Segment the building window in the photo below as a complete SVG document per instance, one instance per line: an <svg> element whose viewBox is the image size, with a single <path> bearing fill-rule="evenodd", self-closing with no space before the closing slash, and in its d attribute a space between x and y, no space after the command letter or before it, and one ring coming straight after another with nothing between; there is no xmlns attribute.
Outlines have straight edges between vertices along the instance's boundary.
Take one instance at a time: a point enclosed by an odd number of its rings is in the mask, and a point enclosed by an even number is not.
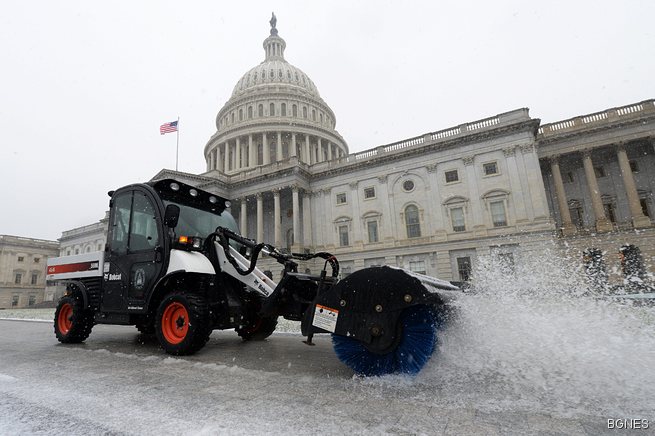
<svg viewBox="0 0 655 436"><path fill-rule="evenodd" d="M346 193L340 193L336 194L336 203L337 205L346 204L347 200L346 197Z"/></svg>
<svg viewBox="0 0 655 436"><path fill-rule="evenodd" d="M367 222L367 227L368 237L369 243L375 243L379 241L378 232L378 222L374 220Z"/></svg>
<svg viewBox="0 0 655 436"><path fill-rule="evenodd" d="M40 258L36 257L33 259L34 264L35 263L39 263L40 262Z"/></svg>
<svg viewBox="0 0 655 436"><path fill-rule="evenodd" d="M507 221L506 216L505 205L503 200L498 201L494 201L490 203L490 207L491 211L493 226L496 227L502 227L507 226Z"/></svg>
<svg viewBox="0 0 655 436"><path fill-rule="evenodd" d="M338 227L339 237L339 242L340 246L344 247L349 245L349 241L348 226L346 225L342 225Z"/></svg>
<svg viewBox="0 0 655 436"><path fill-rule="evenodd" d="M403 190L407 192L411 192L414 189L415 185L413 181L411 180L407 180L403 182L402 186Z"/></svg>
<svg viewBox="0 0 655 436"><path fill-rule="evenodd" d="M254 107L250 106L248 108L248 118L251 119L253 118L253 108Z"/></svg>
<svg viewBox="0 0 655 436"><path fill-rule="evenodd" d="M12 297L12 301L11 306L13 307L17 307L19 302L19 295L13 295Z"/></svg>
<svg viewBox="0 0 655 436"><path fill-rule="evenodd" d="M274 116L275 114L275 107L274 103L270 103L269 108L269 116Z"/></svg>
<svg viewBox="0 0 655 436"><path fill-rule="evenodd" d="M22 262L24 261L24 257L22 256L18 256L18 262Z"/></svg>
<svg viewBox="0 0 655 436"><path fill-rule="evenodd" d="M231 123L233 124L235 121L235 114L233 111L231 114Z"/></svg>
<svg viewBox="0 0 655 436"><path fill-rule="evenodd" d="M638 173L639 171L639 169L637 161L633 160L630 160L629 162L630 168L633 173Z"/></svg>
<svg viewBox="0 0 655 436"><path fill-rule="evenodd" d="M461 281L467 281L470 279L471 269L471 261L470 257L466 256L467 257L457 257L457 265L459 277Z"/></svg>
<svg viewBox="0 0 655 436"><path fill-rule="evenodd" d="M319 115L319 121L322 125L323 121L323 115L321 112Z"/></svg>
<svg viewBox="0 0 655 436"><path fill-rule="evenodd" d="M292 106L292 113L293 117L297 117L298 116L297 105L295 104L293 105Z"/></svg>
<svg viewBox="0 0 655 436"><path fill-rule="evenodd" d="M565 180L563 180L567 183L574 183L575 179L574 178L573 172L567 172L565 175Z"/></svg>
<svg viewBox="0 0 655 436"><path fill-rule="evenodd" d="M31 306L35 304L36 300L36 296L34 295L29 295L28 300L28 306Z"/></svg>
<svg viewBox="0 0 655 436"><path fill-rule="evenodd" d="M20 273L16 273L15 276L15 284L21 284L22 278L22 274Z"/></svg>
<svg viewBox="0 0 655 436"><path fill-rule="evenodd" d="M456 170L445 171L445 177L446 183L451 183L459 181L458 176L458 171Z"/></svg>
<svg viewBox="0 0 655 436"><path fill-rule="evenodd" d="M407 237L410 238L420 237L421 235L419 213L417 206L413 205L410 205L405 208L405 217L407 233Z"/></svg>
<svg viewBox="0 0 655 436"><path fill-rule="evenodd" d="M598 167L594 167L594 171L595 175L597 178L601 178L606 176L604 169L604 167L600 166Z"/></svg>
<svg viewBox="0 0 655 436"><path fill-rule="evenodd" d="M370 199L375 198L375 188L373 187L369 187L364 189L364 198L366 199Z"/></svg>
<svg viewBox="0 0 655 436"><path fill-rule="evenodd" d="M258 116L263 118L264 114L263 104L259 104L258 107Z"/></svg>
<svg viewBox="0 0 655 436"><path fill-rule="evenodd" d="M466 231L465 220L464 214L463 207L458 207L450 209L451 222L454 232L461 232Z"/></svg>
<svg viewBox="0 0 655 436"><path fill-rule="evenodd" d="M484 175L487 176L498 174L497 162L489 162L491 163L487 163L483 164L483 167Z"/></svg>
<svg viewBox="0 0 655 436"><path fill-rule="evenodd" d="M584 210L581 202L577 200L569 200L569 210L573 223L576 227L580 229L584 227Z"/></svg>
<svg viewBox="0 0 655 436"><path fill-rule="evenodd" d="M616 222L615 209L613 204L611 203L606 203L603 205L606 218L611 222L614 223Z"/></svg>
<svg viewBox="0 0 655 436"><path fill-rule="evenodd" d="M648 205L648 201L649 200L641 198L643 199L640 199L640 204L644 215L650 218L651 217L650 214Z"/></svg>
<svg viewBox="0 0 655 436"><path fill-rule="evenodd" d="M283 103L281 105L281 116L285 116L287 115L286 110L286 105L287 104Z"/></svg>
<svg viewBox="0 0 655 436"><path fill-rule="evenodd" d="M426 275L425 261L410 261L409 264L409 270L416 273L422 274Z"/></svg>
<svg viewBox="0 0 655 436"><path fill-rule="evenodd" d="M31 285L35 285L37 284L38 276L37 274L32 274L31 277Z"/></svg>
<svg viewBox="0 0 655 436"><path fill-rule="evenodd" d="M71 255L71 251L69 248L66 252L66 255L69 256Z"/></svg>
<svg viewBox="0 0 655 436"><path fill-rule="evenodd" d="M307 107L303 106L303 118L305 118L306 120L307 116Z"/></svg>
<svg viewBox="0 0 655 436"><path fill-rule="evenodd" d="M312 120L315 121L316 121L316 111L314 108L312 111Z"/></svg>
<svg viewBox="0 0 655 436"><path fill-rule="evenodd" d="M239 109L239 121L243 121L243 110L241 109Z"/></svg>
<svg viewBox="0 0 655 436"><path fill-rule="evenodd" d="M75 249L75 254L78 255L79 253L79 249Z"/></svg>

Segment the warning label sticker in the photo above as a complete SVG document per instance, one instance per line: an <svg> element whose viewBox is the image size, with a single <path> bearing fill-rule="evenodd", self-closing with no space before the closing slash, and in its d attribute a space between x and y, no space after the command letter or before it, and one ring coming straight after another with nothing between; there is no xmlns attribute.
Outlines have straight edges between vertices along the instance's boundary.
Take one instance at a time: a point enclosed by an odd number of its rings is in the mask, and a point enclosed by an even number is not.
<svg viewBox="0 0 655 436"><path fill-rule="evenodd" d="M313 326L314 326L333 333L335 332L337 322L338 314L338 310L317 304L315 308L315 312L313 322Z"/></svg>

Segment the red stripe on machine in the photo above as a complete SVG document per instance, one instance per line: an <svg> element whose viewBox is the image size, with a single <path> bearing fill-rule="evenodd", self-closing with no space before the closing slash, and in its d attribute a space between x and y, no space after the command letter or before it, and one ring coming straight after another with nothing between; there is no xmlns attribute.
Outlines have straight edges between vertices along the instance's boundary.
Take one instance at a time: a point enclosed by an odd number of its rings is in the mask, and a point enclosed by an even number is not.
<svg viewBox="0 0 655 436"><path fill-rule="evenodd" d="M57 274L75 272L93 271L99 269L99 261L93 261L91 262L85 262L66 264L49 266L47 270L47 274Z"/></svg>

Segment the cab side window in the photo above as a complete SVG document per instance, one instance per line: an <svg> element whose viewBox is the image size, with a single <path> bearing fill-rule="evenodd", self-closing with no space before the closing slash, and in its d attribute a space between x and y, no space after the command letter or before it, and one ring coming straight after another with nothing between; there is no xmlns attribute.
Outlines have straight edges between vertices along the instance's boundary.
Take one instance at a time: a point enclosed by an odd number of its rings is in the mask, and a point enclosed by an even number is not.
<svg viewBox="0 0 655 436"><path fill-rule="evenodd" d="M132 193L128 192L115 197L114 202L114 214L112 224L112 231L111 248L112 252L123 254L127 252L130 215L132 199Z"/></svg>
<svg viewBox="0 0 655 436"><path fill-rule="evenodd" d="M143 193L136 191L134 195L131 224L130 229L130 238L129 245L130 251L150 250L159 244L158 229L154 207L149 199Z"/></svg>

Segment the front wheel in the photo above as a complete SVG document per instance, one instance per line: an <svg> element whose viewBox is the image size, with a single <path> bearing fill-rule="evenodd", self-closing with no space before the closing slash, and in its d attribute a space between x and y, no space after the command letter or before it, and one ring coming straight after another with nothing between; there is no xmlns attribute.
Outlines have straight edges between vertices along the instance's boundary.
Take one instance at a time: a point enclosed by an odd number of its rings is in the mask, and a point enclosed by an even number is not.
<svg viewBox="0 0 655 436"><path fill-rule="evenodd" d="M54 321L54 332L59 342L64 343L79 343L84 341L90 334L94 323L92 311L84 309L82 300L80 296L66 296L60 299L55 312Z"/></svg>
<svg viewBox="0 0 655 436"><path fill-rule="evenodd" d="M159 306L155 323L157 339L166 353L176 355L190 355L201 349L207 342L212 331L208 306L204 297L195 294L171 293L165 297Z"/></svg>

